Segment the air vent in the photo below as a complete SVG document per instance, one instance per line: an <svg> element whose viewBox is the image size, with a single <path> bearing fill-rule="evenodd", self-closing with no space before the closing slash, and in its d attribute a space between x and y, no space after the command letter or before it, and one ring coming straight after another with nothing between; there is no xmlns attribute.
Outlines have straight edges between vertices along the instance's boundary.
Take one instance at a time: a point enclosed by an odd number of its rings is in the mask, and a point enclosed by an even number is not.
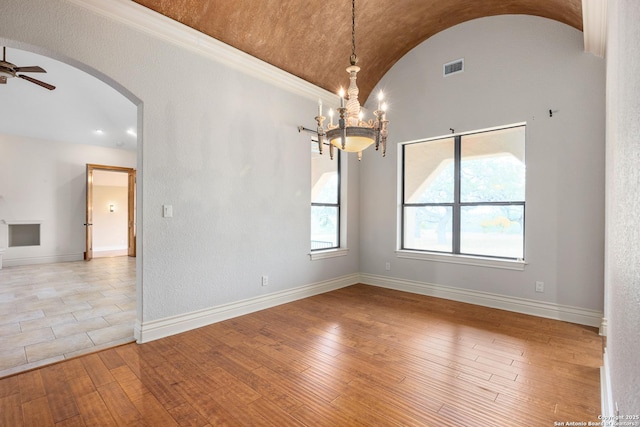
<svg viewBox="0 0 640 427"><path fill-rule="evenodd" d="M464 71L464 58L463 58L444 64L443 69L443 74L445 77L453 74L460 73Z"/></svg>

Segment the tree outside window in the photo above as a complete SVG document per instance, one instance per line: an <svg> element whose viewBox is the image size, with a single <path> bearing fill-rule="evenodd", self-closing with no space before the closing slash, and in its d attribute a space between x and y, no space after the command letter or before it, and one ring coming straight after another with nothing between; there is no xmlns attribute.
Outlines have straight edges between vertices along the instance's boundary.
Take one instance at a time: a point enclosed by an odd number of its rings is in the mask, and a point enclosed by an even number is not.
<svg viewBox="0 0 640 427"><path fill-rule="evenodd" d="M402 249L516 259L524 259L525 176L525 125L518 125L497 129L405 144L403 148L403 182Z"/></svg>

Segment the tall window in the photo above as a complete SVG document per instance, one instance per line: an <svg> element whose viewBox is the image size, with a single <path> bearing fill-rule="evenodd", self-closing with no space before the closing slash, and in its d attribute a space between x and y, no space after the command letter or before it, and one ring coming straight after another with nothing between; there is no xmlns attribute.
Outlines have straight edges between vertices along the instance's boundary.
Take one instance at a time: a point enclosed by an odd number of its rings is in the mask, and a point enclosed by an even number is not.
<svg viewBox="0 0 640 427"><path fill-rule="evenodd" d="M525 125L518 125L503 128L406 144L402 146L403 177L402 193L402 249L514 259L524 259L525 169Z"/></svg>
<svg viewBox="0 0 640 427"><path fill-rule="evenodd" d="M311 167L311 250L333 249L339 247L340 225L340 153L337 149L332 161L327 151L320 155L316 144L312 144Z"/></svg>

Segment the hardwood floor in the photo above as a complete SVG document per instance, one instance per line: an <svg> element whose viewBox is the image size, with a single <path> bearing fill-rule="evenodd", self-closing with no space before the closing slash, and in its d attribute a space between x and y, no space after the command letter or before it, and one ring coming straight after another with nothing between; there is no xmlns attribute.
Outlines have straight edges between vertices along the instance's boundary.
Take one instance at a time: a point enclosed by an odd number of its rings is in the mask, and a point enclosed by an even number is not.
<svg viewBox="0 0 640 427"><path fill-rule="evenodd" d="M272 308L145 344L129 344L77 358L0 380L0 426L81 426L98 425L189 426L228 425L388 426L397 425L436 426L553 426L554 422L595 421L600 413L599 369L601 362L601 339L593 328L374 287L357 285Z"/></svg>

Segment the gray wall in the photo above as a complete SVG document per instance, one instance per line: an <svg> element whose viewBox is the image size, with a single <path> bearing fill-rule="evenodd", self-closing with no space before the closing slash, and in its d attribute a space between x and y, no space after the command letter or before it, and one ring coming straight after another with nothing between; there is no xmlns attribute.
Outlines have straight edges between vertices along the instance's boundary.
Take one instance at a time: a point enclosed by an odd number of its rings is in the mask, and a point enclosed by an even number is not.
<svg viewBox="0 0 640 427"><path fill-rule="evenodd" d="M34 45L40 53L101 73L128 91L129 97L140 101L138 168L138 273L141 284L138 315L143 323L352 274L358 273L358 199L350 200L347 224L349 251L346 256L310 262L310 141L308 135L299 134L296 125L312 126L318 98L311 99L242 73L213 59L178 46L64 0L3 0L0 4L0 36L11 46L26 49ZM349 163L349 193L357 194L358 183L357 160ZM162 204L173 205L173 218L162 218ZM269 286L261 287L262 274L269 275Z"/></svg>
<svg viewBox="0 0 640 427"><path fill-rule="evenodd" d="M362 161L361 186L361 271L370 274L582 308L603 312L605 101L605 61L583 52L582 32L557 22L533 16L497 16L470 21L437 34L411 51L396 64L379 83L391 102L389 114L391 143L386 160L372 155ZM397 258L397 149L394 143L449 134L449 128L462 132L509 124L527 122L526 147L527 182L525 270L520 271ZM465 58L465 72L443 78L442 65L458 58ZM535 281L545 282L545 293L535 293ZM391 271L385 271L385 262L391 262ZM549 118L549 109L558 110Z"/></svg>
<svg viewBox="0 0 640 427"><path fill-rule="evenodd" d="M640 414L640 309L640 224L638 211L640 207L640 78L640 3L635 0L609 0L609 13L607 51L607 241L606 300L605 316L608 320L607 352L609 360L613 402L618 402L621 414L636 415Z"/></svg>

